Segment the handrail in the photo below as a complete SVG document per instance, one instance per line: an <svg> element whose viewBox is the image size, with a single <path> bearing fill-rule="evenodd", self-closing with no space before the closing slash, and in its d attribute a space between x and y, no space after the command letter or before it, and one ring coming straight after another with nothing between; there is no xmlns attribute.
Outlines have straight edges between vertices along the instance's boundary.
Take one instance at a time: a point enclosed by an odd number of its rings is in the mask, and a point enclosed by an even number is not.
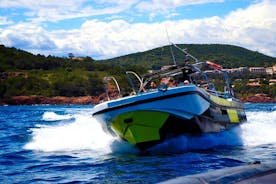
<svg viewBox="0 0 276 184"><path fill-rule="evenodd" d="M116 85L119 95L120 97L121 93L120 88L118 83L116 79L112 76L106 76L108 77L104 77L103 80L105 87L105 89L108 100L110 100L110 98L108 93L108 89L107 82L111 80L113 80Z"/></svg>
<svg viewBox="0 0 276 184"><path fill-rule="evenodd" d="M229 96L231 95L227 92L223 92L207 89L205 89L207 92L219 97L224 98L224 99L232 97L233 96Z"/></svg>
<svg viewBox="0 0 276 184"><path fill-rule="evenodd" d="M210 61L206 61L205 63L212 68L220 72L222 72L225 79L226 87L227 91L229 95L234 96L231 85L230 86L230 82L228 74L224 69L223 71L223 67L215 63Z"/></svg>
<svg viewBox="0 0 276 184"><path fill-rule="evenodd" d="M135 94L139 93L143 90L144 90L143 78L142 80L139 76L139 75L132 71L126 71L126 74L132 88L132 90ZM136 93L135 87L132 80L129 75L129 74L133 74L138 80L140 82L139 89Z"/></svg>

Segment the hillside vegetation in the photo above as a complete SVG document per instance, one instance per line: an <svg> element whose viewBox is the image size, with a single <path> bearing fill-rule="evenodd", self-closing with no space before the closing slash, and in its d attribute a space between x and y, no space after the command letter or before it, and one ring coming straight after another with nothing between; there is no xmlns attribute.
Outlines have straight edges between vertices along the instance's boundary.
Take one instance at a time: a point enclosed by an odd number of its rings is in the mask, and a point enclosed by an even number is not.
<svg viewBox="0 0 276 184"><path fill-rule="evenodd" d="M276 58L270 57L265 55L258 52L254 52L240 47L230 45L210 44L182 44L178 46L184 49L187 49L190 54L203 61L208 60L213 61L221 65L225 68L232 68L244 66L262 66L266 67L271 66L276 63ZM177 63L183 62L183 55L180 51L173 47L169 46L163 46L165 47L158 48L151 50L143 52L136 53L107 60L102 61L113 65L121 65L119 66L128 65L140 65L149 68L157 68L164 65L173 64L172 53L174 54L175 59Z"/></svg>
<svg viewBox="0 0 276 184"><path fill-rule="evenodd" d="M143 67L113 66L100 62L95 61L89 57L84 58L82 61L77 61L67 58L63 58L50 56L46 57L41 55L36 55L14 48L7 48L3 46L0 46L0 98L8 98L13 96L24 95L58 96L66 96L70 97L74 96L99 95L104 92L102 80L104 76L110 75L115 76L122 85L122 87L126 86L124 81L128 80L124 77L125 69L132 70L130 69L143 73L146 71Z"/></svg>
<svg viewBox="0 0 276 184"><path fill-rule="evenodd" d="M0 45L0 99L21 95L38 95L50 97L57 96L84 96L88 95L92 96L99 95L104 92L102 81L103 77L112 75L118 80L123 91L128 91L129 89L125 75L125 70L132 70L138 73L144 73L147 69L158 68L163 65L173 64L171 51L169 46L154 49L149 51L132 54L107 60L96 61L89 57L85 57L81 61L68 58L51 56L46 57L42 55L34 55L25 51L14 48L10 48ZM276 58L266 56L257 52L253 52L240 47L228 45L194 45L178 45L182 48L187 48L190 53L201 60L212 60L222 65L226 68L244 66L271 66L276 63ZM183 62L183 57L177 49L172 49L177 63ZM243 91L248 89L241 85L239 93L249 94L257 90ZM276 94L271 94L271 88L265 88L268 93L275 97ZM250 78L250 75L244 78ZM242 84L246 83L244 80Z"/></svg>

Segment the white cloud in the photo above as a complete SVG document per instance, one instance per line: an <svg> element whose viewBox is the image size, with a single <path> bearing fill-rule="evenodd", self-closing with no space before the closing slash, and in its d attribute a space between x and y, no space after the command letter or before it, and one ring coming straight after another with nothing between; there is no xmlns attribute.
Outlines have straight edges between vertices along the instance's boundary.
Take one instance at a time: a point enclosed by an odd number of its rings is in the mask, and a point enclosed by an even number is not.
<svg viewBox="0 0 276 184"><path fill-rule="evenodd" d="M37 51L37 53L50 50L56 47L54 41L52 40L50 35L43 28L36 25L24 23L22 24L17 24L1 31L0 34L0 43L5 45L8 46L12 46L26 50L31 51Z"/></svg>
<svg viewBox="0 0 276 184"><path fill-rule="evenodd" d="M84 3L88 0L57 0L59 1L53 0L46 0L48 1L40 0L33 1L27 0L0 0L0 7L3 8L20 8L25 10L24 15L25 16L29 17L30 20L35 20L35 22L44 21L57 21L59 20L77 17L83 15L82 8L83 3Z"/></svg>
<svg viewBox="0 0 276 184"><path fill-rule="evenodd" d="M136 0L97 0L92 1L86 0L46 0L48 1L42 0L31 1L29 0L0 0L0 8L20 8L24 10L24 14L19 16L27 16L25 21L40 22L46 22L44 21L56 22L67 19L79 18L100 15L116 15L116 14L128 11L137 13L136 9L141 12L149 12L151 17L159 14L166 15L170 13L175 8L181 6L209 3L223 2L225 0L154 0L150 1Z"/></svg>
<svg viewBox="0 0 276 184"><path fill-rule="evenodd" d="M176 43L211 43L232 44L259 51L269 55L276 56L276 20L273 15L276 10L276 3L266 2L255 4L243 10L241 9L233 12L223 18L217 17L213 17L201 19L190 20L168 21L157 23L141 23L131 24L122 20L108 22L92 21L88 21L84 23L79 31L80 37L79 37L81 45L86 45L89 41L86 51L94 51L100 58L112 57L150 49L168 44L166 36L166 27L170 35L170 39Z"/></svg>
<svg viewBox="0 0 276 184"><path fill-rule="evenodd" d="M148 0L141 0L135 7L135 9L139 12L145 13L149 13L149 20L152 21L159 15L163 16L168 19L169 19L175 16L177 16L180 14L175 12L176 8L191 5L195 5L211 3L221 3L225 1L226 0Z"/></svg>
<svg viewBox="0 0 276 184"><path fill-rule="evenodd" d="M151 49L168 44L166 36L166 27L170 36L170 40L176 43L211 43L232 44L259 51L269 55L276 56L276 18L273 13L276 12L276 2L269 1L265 1L260 3L252 5L245 9L241 9L232 12L227 16L223 18L219 17L214 17L190 20L166 21L158 23L132 23L122 20L115 20L108 22L104 22L97 20L91 20L84 22L79 29L69 30L46 31L43 27L27 24L19 24L15 26L11 26L0 32L0 42L8 46L14 46L38 53L56 55L67 55L70 51L76 55L90 56L96 59L113 57Z"/></svg>
<svg viewBox="0 0 276 184"><path fill-rule="evenodd" d="M175 8L181 6L193 5L200 4L213 3L217 3L224 2L224 0L152 0L150 1L143 1L139 3L136 7L139 11L150 11L163 10L167 10L173 8Z"/></svg>
<svg viewBox="0 0 276 184"><path fill-rule="evenodd" d="M65 9L70 8L78 7L88 0L58 0L60 1L52 0L46 0L48 1L40 0L33 1L27 0L1 0L0 3L0 7L5 8L24 8L28 9L53 8L59 8L64 7Z"/></svg>
<svg viewBox="0 0 276 184"><path fill-rule="evenodd" d="M2 16L0 16L0 26L3 25L9 25L13 23L13 21L7 19L9 18Z"/></svg>
<svg viewBox="0 0 276 184"><path fill-rule="evenodd" d="M62 20L76 18L86 17L98 15L113 14L121 12L130 8L130 7L139 0L130 0L126 1L120 0L100 0L96 1L82 0L46 0L48 1L42 0L31 1L29 0L0 0L0 8L23 8L26 12L23 14L29 18L27 19L34 22L38 22L49 21L56 22Z"/></svg>
<svg viewBox="0 0 276 184"><path fill-rule="evenodd" d="M224 22L224 26L226 30L226 35L228 36L226 40L234 44L240 45L253 50L257 50L263 52L267 54L276 56L276 19L275 15L276 9L276 1L264 1L260 3L255 4L244 10L238 10L233 12L225 18Z"/></svg>

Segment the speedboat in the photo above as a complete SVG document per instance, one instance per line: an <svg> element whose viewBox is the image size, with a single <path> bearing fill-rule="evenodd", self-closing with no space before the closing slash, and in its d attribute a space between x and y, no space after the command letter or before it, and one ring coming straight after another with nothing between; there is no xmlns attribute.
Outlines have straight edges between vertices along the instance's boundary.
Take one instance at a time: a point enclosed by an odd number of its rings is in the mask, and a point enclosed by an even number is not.
<svg viewBox="0 0 276 184"><path fill-rule="evenodd" d="M245 110L241 101L235 96L226 71L219 65L209 61L202 62L184 50L175 45L174 46L183 52L185 62L171 65L163 67L159 70L150 72L140 76L133 71L125 71L132 90L131 95L121 95L120 87L116 79L111 76L104 78L107 100L99 104L94 106L92 114L96 119L102 123L104 129L113 135L119 137L142 150L145 150L168 139L182 134L195 135L223 131L246 121ZM217 90L207 74L209 74L202 69L207 66L212 69L213 73L222 74L225 80L223 91ZM119 94L114 99L114 91ZM114 89L111 96L110 89Z"/></svg>

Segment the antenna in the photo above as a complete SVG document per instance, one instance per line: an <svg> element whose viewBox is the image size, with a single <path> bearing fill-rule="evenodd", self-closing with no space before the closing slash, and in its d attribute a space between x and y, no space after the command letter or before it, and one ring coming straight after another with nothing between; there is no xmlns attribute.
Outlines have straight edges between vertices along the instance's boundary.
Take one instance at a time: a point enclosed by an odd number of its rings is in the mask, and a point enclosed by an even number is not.
<svg viewBox="0 0 276 184"><path fill-rule="evenodd" d="M172 56L174 64L175 65L176 65L176 61L174 55L172 47L173 43L170 41L169 36L167 29L166 27L166 32L168 41L170 44L170 49Z"/></svg>

